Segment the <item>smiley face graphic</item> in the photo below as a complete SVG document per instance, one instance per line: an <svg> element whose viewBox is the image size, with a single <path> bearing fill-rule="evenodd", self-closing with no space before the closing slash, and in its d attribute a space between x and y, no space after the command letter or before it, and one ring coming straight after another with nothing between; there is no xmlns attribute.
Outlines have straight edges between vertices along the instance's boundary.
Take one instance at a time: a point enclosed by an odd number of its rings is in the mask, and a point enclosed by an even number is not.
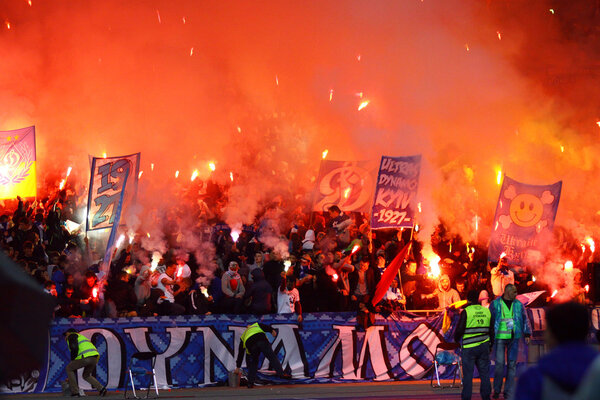
<svg viewBox="0 0 600 400"><path fill-rule="evenodd" d="M531 194L520 194L513 198L510 207L509 213L512 220L516 225L523 227L530 227L536 225L541 219L543 212L543 205L541 199Z"/></svg>

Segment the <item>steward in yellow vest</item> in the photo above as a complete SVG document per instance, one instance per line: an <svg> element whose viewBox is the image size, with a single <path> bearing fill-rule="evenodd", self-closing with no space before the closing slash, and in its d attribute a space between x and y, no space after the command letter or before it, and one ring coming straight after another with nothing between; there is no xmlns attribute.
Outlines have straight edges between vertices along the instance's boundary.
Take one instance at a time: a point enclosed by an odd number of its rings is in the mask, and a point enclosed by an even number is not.
<svg viewBox="0 0 600 400"><path fill-rule="evenodd" d="M82 378L88 382L98 391L100 396L106 395L106 387L101 385L97 379L92 375L99 360L99 354L93 343L86 337L80 334L74 329L68 329L64 335L66 340L71 354L71 362L66 366L66 370L71 396L78 397L80 393L76 377L76 371L81 368L84 368Z"/></svg>
<svg viewBox="0 0 600 400"><path fill-rule="evenodd" d="M261 353L268 359L270 364L275 370L278 377L285 379L291 379L291 376L283 371L281 364L272 349L269 341L266 335L267 332L271 333L274 338L278 332L269 325L259 323L255 323L247 326L240 339L238 350L238 354L235 373L239 373L245 354L248 371L248 388L254 387L258 366L259 357Z"/></svg>
<svg viewBox="0 0 600 400"><path fill-rule="evenodd" d="M462 342L462 353L463 385L461 397L463 400L467 400L471 399L472 393L472 383L475 365L476 366L481 380L480 392L482 400L489 400L491 395L491 384L489 375L490 363L490 346L493 341L494 330L491 321L491 314L488 309L478 304L479 291L469 291L467 295L467 305L461 314L454 334L455 342Z"/></svg>

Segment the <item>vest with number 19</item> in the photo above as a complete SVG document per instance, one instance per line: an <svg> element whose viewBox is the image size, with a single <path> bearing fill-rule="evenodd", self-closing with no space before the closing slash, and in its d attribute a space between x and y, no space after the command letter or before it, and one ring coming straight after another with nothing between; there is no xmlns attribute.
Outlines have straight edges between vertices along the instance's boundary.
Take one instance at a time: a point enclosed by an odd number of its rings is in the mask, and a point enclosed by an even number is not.
<svg viewBox="0 0 600 400"><path fill-rule="evenodd" d="M471 305L465 308L465 310L467 316L466 321L466 328L463 337L463 348L469 348L474 347L490 341L489 332L491 317L490 311L486 308L480 305Z"/></svg>

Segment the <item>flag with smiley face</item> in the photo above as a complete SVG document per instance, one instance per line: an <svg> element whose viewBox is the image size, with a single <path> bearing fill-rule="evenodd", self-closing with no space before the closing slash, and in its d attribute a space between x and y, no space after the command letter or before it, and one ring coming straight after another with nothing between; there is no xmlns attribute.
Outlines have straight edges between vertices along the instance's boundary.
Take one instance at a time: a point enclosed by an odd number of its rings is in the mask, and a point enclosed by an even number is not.
<svg viewBox="0 0 600 400"><path fill-rule="evenodd" d="M502 184L493 224L488 253L488 260L493 261L498 261L501 255L505 255L510 265L531 266L541 262L550 239L558 207L562 186L562 181L549 185L532 185L519 182L505 175Z"/></svg>

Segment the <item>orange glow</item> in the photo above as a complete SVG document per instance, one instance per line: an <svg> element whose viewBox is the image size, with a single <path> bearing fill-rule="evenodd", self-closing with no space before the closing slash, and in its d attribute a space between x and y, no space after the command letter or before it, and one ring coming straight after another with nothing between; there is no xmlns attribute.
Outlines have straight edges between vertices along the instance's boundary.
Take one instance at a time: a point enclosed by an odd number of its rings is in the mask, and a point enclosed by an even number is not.
<svg viewBox="0 0 600 400"><path fill-rule="evenodd" d="M600 127L600 120L595 123Z"/></svg>
<svg viewBox="0 0 600 400"><path fill-rule="evenodd" d="M426 275L430 278L438 278L441 274L441 270L439 264L441 258L436 254L429 248L428 250L424 251L423 256L429 263L429 269Z"/></svg>
<svg viewBox="0 0 600 400"><path fill-rule="evenodd" d="M66 177L69 177L72 171L72 167L70 166L69 166L66 173Z"/></svg>
<svg viewBox="0 0 600 400"><path fill-rule="evenodd" d="M329 98L329 102L331 102L333 97L333 89L330 89Z"/></svg>
<svg viewBox="0 0 600 400"><path fill-rule="evenodd" d="M32 6L32 0L28 0L28 5L31 6Z"/></svg>
<svg viewBox="0 0 600 400"><path fill-rule="evenodd" d="M500 41L502 39L500 31L497 31L497 36Z"/></svg>
<svg viewBox="0 0 600 400"><path fill-rule="evenodd" d="M182 276L183 271L183 267L181 266L179 266L177 270L176 277L179 278Z"/></svg>
<svg viewBox="0 0 600 400"><path fill-rule="evenodd" d="M107 153L105 152L103 152L103 158L106 159L107 157Z"/></svg>
<svg viewBox="0 0 600 400"><path fill-rule="evenodd" d="M195 169L192 174L191 177L191 181L193 182L199 175L198 169Z"/></svg>
<svg viewBox="0 0 600 400"><path fill-rule="evenodd" d="M230 172L229 177L230 175L230 180L233 182L234 181L233 172Z"/></svg>
<svg viewBox="0 0 600 400"><path fill-rule="evenodd" d="M216 166L214 162L209 162L209 169L214 172L216 170Z"/></svg>
<svg viewBox="0 0 600 400"><path fill-rule="evenodd" d="M590 284L586 284L584 288L585 292L588 293L589 293L590 286L588 285Z"/></svg>
<svg viewBox="0 0 600 400"><path fill-rule="evenodd" d="M365 108L369 105L369 100L364 100L366 101L361 102L359 106L358 107L358 111L360 111Z"/></svg>
<svg viewBox="0 0 600 400"><path fill-rule="evenodd" d="M232 240L235 242L237 242L239 238L240 232L236 230L232 230L231 233Z"/></svg>
<svg viewBox="0 0 600 400"><path fill-rule="evenodd" d="M151 168L151 171L155 170L154 169L154 163L152 163L150 164Z"/></svg>
<svg viewBox="0 0 600 400"><path fill-rule="evenodd" d="M468 44L465 44L466 51L470 51L470 48Z"/></svg>
<svg viewBox="0 0 600 400"><path fill-rule="evenodd" d="M496 170L496 181L497 185L501 185L502 181L502 171L500 167L499 166Z"/></svg>
<svg viewBox="0 0 600 400"><path fill-rule="evenodd" d="M332 276L333 281L336 282L338 281L339 277L337 273L334 273Z"/></svg>
<svg viewBox="0 0 600 400"><path fill-rule="evenodd" d="M59 190L60 190L64 189L66 181L66 179L62 179L59 185Z"/></svg>
<svg viewBox="0 0 600 400"><path fill-rule="evenodd" d="M188 55L193 56L194 51L194 47L191 47L190 52L190 54Z"/></svg>
<svg viewBox="0 0 600 400"><path fill-rule="evenodd" d="M360 244L359 246L358 244L354 246L352 250L351 255L354 255L360 248Z"/></svg>
<svg viewBox="0 0 600 400"><path fill-rule="evenodd" d="M179 174L179 170L176 170L175 174L175 178L178 178Z"/></svg>
<svg viewBox="0 0 600 400"><path fill-rule="evenodd" d="M559 290L555 289L552 294L551 297L552 298L554 298L558 292L558 291Z"/></svg>
<svg viewBox="0 0 600 400"><path fill-rule="evenodd" d="M96 285L92 290L92 297L95 299L99 298L98 297L98 288Z"/></svg>
<svg viewBox="0 0 600 400"><path fill-rule="evenodd" d="M328 153L328 149L325 149L322 153L322 159L325 159L327 157Z"/></svg>
<svg viewBox="0 0 600 400"><path fill-rule="evenodd" d="M156 10L157 16L157 18L160 25L162 23L161 18L159 11L160 10Z"/></svg>
<svg viewBox="0 0 600 400"><path fill-rule="evenodd" d="M352 188L348 188L344 190L344 197L346 200L349 196L351 189Z"/></svg>
<svg viewBox="0 0 600 400"><path fill-rule="evenodd" d="M119 248L124 241L125 237L125 235L123 234L121 234L118 239L116 243L116 248Z"/></svg>
<svg viewBox="0 0 600 400"><path fill-rule="evenodd" d="M6 26L9 31L11 29L11 25L9 21L6 21Z"/></svg>
<svg viewBox="0 0 600 400"><path fill-rule="evenodd" d="M140 171L138 175L138 179L140 179L143 173L143 171L144 170Z"/></svg>
<svg viewBox="0 0 600 400"><path fill-rule="evenodd" d="M147 233L147 237L150 238L151 236L151 235L148 231Z"/></svg>
<svg viewBox="0 0 600 400"><path fill-rule="evenodd" d="M277 74L275 78L276 82L276 85L279 86L279 82Z"/></svg>

